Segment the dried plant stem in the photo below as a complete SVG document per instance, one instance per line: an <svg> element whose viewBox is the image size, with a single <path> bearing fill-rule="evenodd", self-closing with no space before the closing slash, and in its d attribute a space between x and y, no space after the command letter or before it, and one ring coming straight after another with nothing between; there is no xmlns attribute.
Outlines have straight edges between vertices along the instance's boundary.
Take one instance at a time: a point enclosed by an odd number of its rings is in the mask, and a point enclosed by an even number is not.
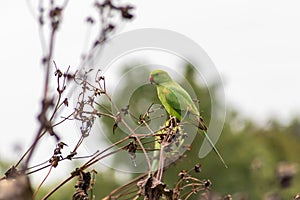
<svg viewBox="0 0 300 200"><path fill-rule="evenodd" d="M103 199L103 200L107 200L114 196L114 194L115 194L125 189L131 188L132 187L136 187L136 183L140 180L148 176L148 173L144 173L133 179L129 182L119 187L112 191L109 195L104 198Z"/></svg>
<svg viewBox="0 0 300 200"><path fill-rule="evenodd" d="M50 36L49 51L46 60L47 63L46 64L45 76L44 89L43 96L43 100L47 100L48 98L48 92L49 82L50 72L51 62L54 47L54 43L56 30L55 28L52 28Z"/></svg>
<svg viewBox="0 0 300 200"><path fill-rule="evenodd" d="M45 200L47 199L58 190L58 189L71 180L76 176L75 174L71 174L71 176L70 176L59 184L47 194L40 200Z"/></svg>
<svg viewBox="0 0 300 200"><path fill-rule="evenodd" d="M149 171L149 175L152 174L152 170L150 160L147 154L147 152L144 147L142 143L139 138L140 137L137 137L135 133L122 118L121 121L131 133L134 138L136 139L140 146L140 147L142 150L145 156L148 166Z"/></svg>
<svg viewBox="0 0 300 200"><path fill-rule="evenodd" d="M17 167L22 161L31 150L32 150L33 144L32 144L22 156L16 164L15 167ZM40 134L38 139L40 139L46 132L45 130L41 135Z"/></svg>
<svg viewBox="0 0 300 200"><path fill-rule="evenodd" d="M29 175L41 170L42 170L50 166L53 166L50 164L47 165L42 167L35 170L31 171L25 174L28 175Z"/></svg>
<svg viewBox="0 0 300 200"><path fill-rule="evenodd" d="M34 199L35 198L41 187L46 180L50 174L53 168L52 164L48 172L43 180L35 191L33 195Z"/></svg>
<svg viewBox="0 0 300 200"><path fill-rule="evenodd" d="M41 134L44 129L44 125L42 124L40 124L40 126L38 130L34 139L34 141L28 153L27 160L26 158L25 164L23 168L25 171L28 167L28 165L32 155L37 144L42 135Z"/></svg>
<svg viewBox="0 0 300 200"><path fill-rule="evenodd" d="M156 177L160 182L162 179L164 167L164 154L163 156L164 150L164 145L161 145L159 160L158 172L157 172Z"/></svg>
<svg viewBox="0 0 300 200"><path fill-rule="evenodd" d="M46 118L46 111L47 111L49 106L45 106L48 104L46 103L48 100L48 92L49 82L50 70L51 62L50 61L52 57L53 52L54 44L56 29L52 27L50 38L49 50L46 62L45 78L43 95L42 106L41 112L40 115L41 118ZM25 170L28 166L30 160L37 144L39 140L41 137L40 136L44 129L45 123L43 120L44 119L40 119L40 126L37 132L30 150L28 154L27 158L25 162L24 168Z"/></svg>
<svg viewBox="0 0 300 200"><path fill-rule="evenodd" d="M100 160L105 158L122 150L124 150L122 149L128 145L126 145L121 148L104 155L102 157L95 159L94 158L92 162L88 162L81 167L77 170L75 171L82 171L86 169L97 162L100 161ZM77 174L76 173L72 173L68 178L63 181L53 189L46 195L41 199L43 200L47 199L61 187L68 182L73 179L73 178L77 176Z"/></svg>
<svg viewBox="0 0 300 200"><path fill-rule="evenodd" d="M90 162L87 164L83 165L80 169L84 170L91 166L92 165L105 158L118 152L123 150L127 145L124 145L124 146L119 149L118 149L107 154L96 159L91 162Z"/></svg>
<svg viewBox="0 0 300 200"><path fill-rule="evenodd" d="M121 143L122 143L130 138L129 136L126 137L116 142L108 147L104 150L98 153L92 158L90 160L83 165L88 165L99 156L107 151L112 148L116 146Z"/></svg>

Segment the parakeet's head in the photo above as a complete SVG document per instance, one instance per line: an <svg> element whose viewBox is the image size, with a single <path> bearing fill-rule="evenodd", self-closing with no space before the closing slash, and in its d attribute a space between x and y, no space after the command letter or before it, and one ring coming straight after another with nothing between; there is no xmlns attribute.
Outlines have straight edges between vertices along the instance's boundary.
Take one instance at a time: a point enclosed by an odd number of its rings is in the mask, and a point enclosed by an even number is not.
<svg viewBox="0 0 300 200"><path fill-rule="evenodd" d="M164 83L171 81L172 81L172 80L168 73L162 70L155 70L150 73L150 83L159 84L157 85Z"/></svg>

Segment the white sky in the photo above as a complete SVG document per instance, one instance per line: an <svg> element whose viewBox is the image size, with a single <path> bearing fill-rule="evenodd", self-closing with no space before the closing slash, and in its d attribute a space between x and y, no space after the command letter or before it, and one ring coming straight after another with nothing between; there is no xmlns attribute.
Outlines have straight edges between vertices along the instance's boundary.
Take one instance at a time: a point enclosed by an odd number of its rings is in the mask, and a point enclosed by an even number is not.
<svg viewBox="0 0 300 200"><path fill-rule="evenodd" d="M177 1L139 1L136 20L126 27L131 29L139 27L154 27L170 29L181 33L189 37L199 44L209 55L222 75L228 104L237 108L246 116L250 116L258 121L265 121L270 117L286 120L300 113L300 81L299 77L300 69L300 2L296 0L254 0L250 1L240 0L213 0L211 1Z"/></svg>
<svg viewBox="0 0 300 200"><path fill-rule="evenodd" d="M126 31L141 28L162 28L172 30L185 35L200 45L208 54L215 64L223 78L226 96L228 105L237 108L245 116L251 117L257 121L267 121L271 116L286 121L300 113L300 21L300 0L237 0L181 1L167 0L161 1L157 0L147 1L136 0L131 2L137 7L135 21L122 25L122 31ZM1 16L0 21L1 27L0 36L1 80L0 78L1 91L0 95L1 125L0 156L10 156L12 151L12 145L17 144L28 146L32 139L32 135L36 129L36 117L39 108L42 74L40 66L41 50L37 27L25 1L3 1L0 8ZM91 7L92 3L88 4L84 1L70 1L65 18L65 25L57 39L56 53L53 58L61 66L76 66L86 42L84 20L88 14L94 11Z"/></svg>

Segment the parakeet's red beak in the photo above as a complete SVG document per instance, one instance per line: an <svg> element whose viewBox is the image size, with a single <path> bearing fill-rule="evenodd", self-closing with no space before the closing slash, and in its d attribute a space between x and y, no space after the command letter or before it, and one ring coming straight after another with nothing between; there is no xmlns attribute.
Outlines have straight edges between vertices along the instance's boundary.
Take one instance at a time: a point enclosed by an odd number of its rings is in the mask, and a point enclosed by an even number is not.
<svg viewBox="0 0 300 200"><path fill-rule="evenodd" d="M151 75L149 79L151 84L154 84L154 81L152 76Z"/></svg>

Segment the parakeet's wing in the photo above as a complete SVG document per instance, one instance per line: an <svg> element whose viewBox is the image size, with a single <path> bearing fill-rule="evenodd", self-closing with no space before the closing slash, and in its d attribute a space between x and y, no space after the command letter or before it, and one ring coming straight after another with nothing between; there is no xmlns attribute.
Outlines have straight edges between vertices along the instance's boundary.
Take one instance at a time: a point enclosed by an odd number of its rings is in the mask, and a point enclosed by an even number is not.
<svg viewBox="0 0 300 200"><path fill-rule="evenodd" d="M158 95L161 102L169 114L174 116L181 120L188 111L194 115L200 116L197 108L192 100L190 96L180 85L175 82L170 82L158 86Z"/></svg>

